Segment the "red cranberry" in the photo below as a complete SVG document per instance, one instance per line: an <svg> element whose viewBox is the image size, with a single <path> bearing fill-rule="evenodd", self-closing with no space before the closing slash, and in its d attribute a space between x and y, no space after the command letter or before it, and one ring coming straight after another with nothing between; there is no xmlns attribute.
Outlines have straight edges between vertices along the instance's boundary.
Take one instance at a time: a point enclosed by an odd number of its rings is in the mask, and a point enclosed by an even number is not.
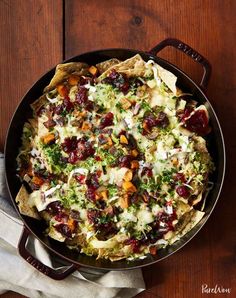
<svg viewBox="0 0 236 298"><path fill-rule="evenodd" d="M147 177L153 177L153 173L151 168L144 167L141 174L143 177L143 175L147 175Z"/></svg>
<svg viewBox="0 0 236 298"><path fill-rule="evenodd" d="M74 108L74 104L71 102L69 98L67 99L68 98L64 99L63 104L62 104L64 109L68 112L69 112Z"/></svg>
<svg viewBox="0 0 236 298"><path fill-rule="evenodd" d="M114 116L112 112L110 112L106 114L100 121L100 128L102 129L108 126L114 125L113 124L113 120Z"/></svg>
<svg viewBox="0 0 236 298"><path fill-rule="evenodd" d="M184 186L186 185L180 185L182 186L177 186L176 189L177 194L182 197L186 198L188 197L190 193L188 187Z"/></svg>
<svg viewBox="0 0 236 298"><path fill-rule="evenodd" d="M64 139L64 141L61 145L64 152L69 153L73 151L77 148L77 144L78 142L76 137L74 136L70 138L69 137Z"/></svg>
<svg viewBox="0 0 236 298"><path fill-rule="evenodd" d="M72 232L70 228L69 229L68 225L64 224L58 224L60 225L56 225L55 228L58 232L59 232L64 236L67 238L72 238Z"/></svg>
<svg viewBox="0 0 236 298"><path fill-rule="evenodd" d="M144 118L144 122L146 126L148 129L149 130L151 130L155 125L156 127L156 116L155 118L154 114L150 113Z"/></svg>
<svg viewBox="0 0 236 298"><path fill-rule="evenodd" d="M127 94L129 90L130 86L128 82L124 82L124 83L120 85L119 89L125 94Z"/></svg>
<svg viewBox="0 0 236 298"><path fill-rule="evenodd" d="M78 157L76 153L76 151L73 151L69 153L68 161L69 163L74 164L78 161Z"/></svg>
<svg viewBox="0 0 236 298"><path fill-rule="evenodd" d="M203 110L197 110L190 118L185 121L185 125L184 125L187 129L200 135L203 136L207 134L209 132L208 119L206 112Z"/></svg>
<svg viewBox="0 0 236 298"><path fill-rule="evenodd" d="M86 183L86 185L89 187L94 189L95 191L100 185L99 186L98 176L96 174L92 174L87 178Z"/></svg>
<svg viewBox="0 0 236 298"><path fill-rule="evenodd" d="M62 223L66 223L67 222L69 217L68 216L67 214L60 212L62 213L60 213L55 216L55 220Z"/></svg>
<svg viewBox="0 0 236 298"><path fill-rule="evenodd" d="M161 111L161 112L158 113L156 121L156 125L162 127L162 128L166 128L169 124L169 120L166 114L167 113L165 113Z"/></svg>
<svg viewBox="0 0 236 298"><path fill-rule="evenodd" d="M114 87L118 89L125 94L129 91L130 85L129 81L126 75L124 74L119 73L115 70L113 68L107 78L103 79L102 83L110 84Z"/></svg>
<svg viewBox="0 0 236 298"><path fill-rule="evenodd" d="M89 221L91 224L95 224L97 223L100 216L100 211L91 209L87 211L87 217Z"/></svg>
<svg viewBox="0 0 236 298"><path fill-rule="evenodd" d="M181 122L185 120L186 118L190 116L190 115L193 110L193 108L191 107L187 107L183 110L177 110L176 115Z"/></svg>
<svg viewBox="0 0 236 298"><path fill-rule="evenodd" d="M140 251L140 244L138 240L134 239L129 239L125 241L126 246L127 245L131 245L131 246L133 253L139 253Z"/></svg>
<svg viewBox="0 0 236 298"><path fill-rule="evenodd" d="M174 176L174 180L178 182L179 181L183 183L187 182L186 181L185 175L182 173L176 173Z"/></svg>
<svg viewBox="0 0 236 298"><path fill-rule="evenodd" d="M125 155L127 156L123 156L119 158L118 163L120 167L124 167L129 168L131 167L131 162L133 159L134 158L130 155Z"/></svg>
<svg viewBox="0 0 236 298"><path fill-rule="evenodd" d="M84 184L85 182L85 180L86 176L84 175L75 175L75 179L81 184Z"/></svg>
<svg viewBox="0 0 236 298"><path fill-rule="evenodd" d="M49 213L53 215L58 214L62 212L62 208L63 208L60 202L59 201L55 201L55 202L50 203L47 207L46 209Z"/></svg>
<svg viewBox="0 0 236 298"><path fill-rule="evenodd" d="M87 102L88 98L87 93L87 89L84 87L80 87L77 94L76 95L76 99L77 103L81 105Z"/></svg>
<svg viewBox="0 0 236 298"><path fill-rule="evenodd" d="M165 233L169 231L174 230L173 224L172 222L177 219L177 216L175 211L174 209L172 214L168 214L164 212L162 212L157 216L158 218L157 225L159 228L159 230ZM161 222L165 224L165 227L162 227L158 224Z"/></svg>
<svg viewBox="0 0 236 298"><path fill-rule="evenodd" d="M82 138L78 140L77 147L77 151L78 159L80 160L84 160L90 156L93 156L95 154L95 150L92 145L91 142L87 141L83 138Z"/></svg>

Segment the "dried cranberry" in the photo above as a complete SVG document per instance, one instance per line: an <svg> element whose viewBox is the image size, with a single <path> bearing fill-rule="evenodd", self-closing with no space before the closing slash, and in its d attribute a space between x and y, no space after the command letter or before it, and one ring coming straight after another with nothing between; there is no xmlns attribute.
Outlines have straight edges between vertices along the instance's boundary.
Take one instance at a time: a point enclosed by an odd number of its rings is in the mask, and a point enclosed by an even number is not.
<svg viewBox="0 0 236 298"><path fill-rule="evenodd" d="M55 201L51 203L50 203L47 207L46 209L49 213L53 215L58 214L62 212L62 208L63 208L60 202L59 201Z"/></svg>
<svg viewBox="0 0 236 298"><path fill-rule="evenodd" d="M131 166L131 162L133 159L134 158L130 155L125 155L127 156L121 156L118 161L118 165L121 167L123 167L130 168Z"/></svg>
<svg viewBox="0 0 236 298"><path fill-rule="evenodd" d="M72 232L68 225L64 224L58 224L60 225L56 225L55 228L58 232L59 232L64 236L67 238L72 238Z"/></svg>
<svg viewBox="0 0 236 298"><path fill-rule="evenodd" d="M96 156L94 157L96 161L101 161L102 160L100 156Z"/></svg>
<svg viewBox="0 0 236 298"><path fill-rule="evenodd" d="M88 176L87 181L86 179L87 190L86 194L88 199L92 201L95 201L96 197L96 190L100 185L99 186L98 176L95 174L90 174L92 175Z"/></svg>
<svg viewBox="0 0 236 298"><path fill-rule="evenodd" d="M94 189L95 191L100 185L99 186L98 176L96 174L92 174L90 175L89 175L86 181L86 185L89 187Z"/></svg>
<svg viewBox="0 0 236 298"><path fill-rule="evenodd" d="M165 113L161 111L161 112L158 113L156 121L156 125L160 127L165 128L169 125L169 120L166 114L167 113Z"/></svg>
<svg viewBox="0 0 236 298"><path fill-rule="evenodd" d="M84 175L75 175L75 179L81 184L84 184L85 182L85 180L86 176Z"/></svg>
<svg viewBox="0 0 236 298"><path fill-rule="evenodd" d="M74 136L70 138L69 137L65 138L63 143L61 145L64 152L69 153L73 151L77 148L77 144L78 142L76 137Z"/></svg>
<svg viewBox="0 0 236 298"><path fill-rule="evenodd" d="M95 201L96 199L96 190L94 188L90 187L88 187L86 194L87 198L91 201Z"/></svg>
<svg viewBox="0 0 236 298"><path fill-rule="evenodd" d="M87 141L83 138L82 138L78 140L77 145L77 155L79 160L84 160L90 156L93 156L95 154L95 150L92 145L91 142Z"/></svg>
<svg viewBox="0 0 236 298"><path fill-rule="evenodd" d="M184 125L187 129L200 135L203 136L207 134L209 132L208 119L206 112L203 110L198 110L194 112L194 113L190 118L186 120Z"/></svg>
<svg viewBox="0 0 236 298"><path fill-rule="evenodd" d="M138 240L136 239L131 239L133 238L126 240L125 243L127 245L131 245L131 246L133 253L139 253L140 251L140 244Z"/></svg>
<svg viewBox="0 0 236 298"><path fill-rule="evenodd" d="M100 125L98 126L102 129L108 126L114 125L113 124L113 120L114 116L112 112L107 113L100 121Z"/></svg>
<svg viewBox="0 0 236 298"><path fill-rule="evenodd" d="M98 223L98 220L100 216L100 211L98 210L91 209L87 211L87 217L89 221L91 224L95 224Z"/></svg>
<svg viewBox="0 0 236 298"><path fill-rule="evenodd" d="M76 95L76 99L77 103L81 105L87 102L88 99L87 90L85 87L80 87L77 94Z"/></svg>
<svg viewBox="0 0 236 298"><path fill-rule="evenodd" d="M142 176L145 175L148 177L152 177L153 175L152 169L147 167L144 167L141 174Z"/></svg>
<svg viewBox="0 0 236 298"><path fill-rule="evenodd" d="M144 118L144 125L146 126L147 130L151 130L152 128L156 126L156 118L154 114L150 113Z"/></svg>
<svg viewBox="0 0 236 298"><path fill-rule="evenodd" d="M54 113L58 115L60 115L62 113L63 109L63 105L61 104L59 105L57 105L54 109Z"/></svg>
<svg viewBox="0 0 236 298"><path fill-rule="evenodd" d="M174 175L174 179L177 183L179 181L183 183L187 182L186 181L185 175L182 173L177 173Z"/></svg>
<svg viewBox="0 0 236 298"><path fill-rule="evenodd" d="M175 211L174 209L172 214L165 213L167 212L162 212L157 215L157 219L156 226L158 227L159 231L165 233L169 231L174 230L173 223L173 221L177 219L177 216ZM165 226L163 227L158 224L161 222L165 224Z"/></svg>
<svg viewBox="0 0 236 298"><path fill-rule="evenodd" d="M112 69L108 77L112 80L115 80L119 78L119 74L116 70Z"/></svg>
<svg viewBox="0 0 236 298"><path fill-rule="evenodd" d="M109 77L104 78L102 82L107 84L111 84L113 87L117 88L125 94L129 91L130 85L129 81L126 75L124 74L118 73L116 70L112 69L108 76Z"/></svg>
<svg viewBox="0 0 236 298"><path fill-rule="evenodd" d="M121 91L125 94L127 94L129 90L130 86L128 82L123 82L125 83L121 84L119 88L120 90Z"/></svg>
<svg viewBox="0 0 236 298"><path fill-rule="evenodd" d="M76 163L78 161L78 157L76 151L73 151L69 153L68 162L72 164Z"/></svg>
<svg viewBox="0 0 236 298"><path fill-rule="evenodd" d="M62 223L66 223L67 222L69 217L68 216L68 215L62 212L58 214L56 214L55 219L57 221Z"/></svg>
<svg viewBox="0 0 236 298"><path fill-rule="evenodd" d="M180 185L182 186L177 186L176 189L177 194L182 197L187 198L190 194L188 187L184 186L186 185Z"/></svg>
<svg viewBox="0 0 236 298"><path fill-rule="evenodd" d="M68 112L69 112L74 108L74 104L71 102L69 98L68 98L64 99L64 100L62 105L64 109Z"/></svg>
<svg viewBox="0 0 236 298"><path fill-rule="evenodd" d="M177 110L176 114L179 120L180 121L182 122L183 121L188 117L189 117L191 113L193 110L193 108L191 107L187 107L183 110Z"/></svg>

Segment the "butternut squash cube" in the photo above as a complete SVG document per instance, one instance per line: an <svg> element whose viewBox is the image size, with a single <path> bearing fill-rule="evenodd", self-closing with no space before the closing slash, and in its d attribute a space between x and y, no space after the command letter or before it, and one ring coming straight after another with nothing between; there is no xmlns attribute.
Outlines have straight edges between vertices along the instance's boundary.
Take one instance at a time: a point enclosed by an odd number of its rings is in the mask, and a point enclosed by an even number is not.
<svg viewBox="0 0 236 298"><path fill-rule="evenodd" d="M123 135L121 135L120 138L120 143L124 144L128 144L128 142L127 138Z"/></svg>
<svg viewBox="0 0 236 298"><path fill-rule="evenodd" d="M133 193L137 191L136 187L134 186L132 182L128 181L124 181L122 185L122 188L127 192Z"/></svg>
<svg viewBox="0 0 236 298"><path fill-rule="evenodd" d="M97 75L98 71L98 70L95 66L91 66L88 70L93 76Z"/></svg>

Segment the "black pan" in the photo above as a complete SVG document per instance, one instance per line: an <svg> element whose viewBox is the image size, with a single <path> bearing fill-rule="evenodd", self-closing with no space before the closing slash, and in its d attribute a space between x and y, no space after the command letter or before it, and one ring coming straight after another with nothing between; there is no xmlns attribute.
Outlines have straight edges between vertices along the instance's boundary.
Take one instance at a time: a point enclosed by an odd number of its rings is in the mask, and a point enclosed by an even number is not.
<svg viewBox="0 0 236 298"><path fill-rule="evenodd" d="M47 237L43 234L46 225L42 222L19 214L24 224L24 230L18 246L20 255L32 265L43 273L54 279L62 279L81 266L100 269L123 270L136 268L146 266L159 261L169 256L185 245L190 239L194 237L208 219L216 203L220 193L224 177L225 169L225 150L223 137L220 125L216 115L211 105L204 92L207 86L211 72L211 67L208 61L200 54L184 43L176 39L166 39L156 46L149 52L143 52L138 50L122 49L109 49L101 50L85 53L70 59L64 62L81 61L90 64L94 64L112 58L116 58L124 60L133 56L138 53L146 60L152 59L163 67L175 74L178 78L177 85L183 90L192 93L199 102L199 104L204 104L209 112L212 131L207 138L208 146L210 153L213 157L215 163L216 169L211 179L215 185L208 196L205 208L206 213L202 220L185 236L171 246L164 249L160 250L156 256L149 256L145 259L129 262L122 260L116 262L112 262L107 260L96 260L95 257L91 257L71 251L65 245ZM40 96L54 74L55 67L38 80L24 96L16 110L13 117L9 128L5 146L5 156L6 178L12 202L19 213L15 198L21 186L21 182L16 175L16 160L21 142L22 129L24 122L33 114L29 105ZM171 46L183 52L201 65L204 69L204 73L200 85L197 84L181 70L167 61L156 56L158 52L167 46ZM39 239L51 252L56 254L71 264L64 272L58 272L46 266L32 256L26 248L26 243L30 234Z"/></svg>

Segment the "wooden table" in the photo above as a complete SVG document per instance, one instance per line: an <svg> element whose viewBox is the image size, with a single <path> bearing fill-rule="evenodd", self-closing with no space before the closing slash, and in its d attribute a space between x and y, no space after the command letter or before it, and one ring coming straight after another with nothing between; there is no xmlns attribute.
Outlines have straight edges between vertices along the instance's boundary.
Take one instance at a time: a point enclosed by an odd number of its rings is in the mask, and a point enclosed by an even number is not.
<svg viewBox="0 0 236 298"><path fill-rule="evenodd" d="M186 42L209 59L213 66L213 73L208 89L209 97L222 125L225 138L228 161L226 177L223 190L218 204L213 214L206 225L194 239L183 249L167 259L155 265L143 269L144 276L147 286L147 290L137 296L141 298L152 297L174 298L183 297L214 297L218 295L202 294L202 284L206 284L210 287L217 285L231 289L231 294L221 294L220 297L236 297L236 203L235 199L236 143L235 131L236 105L235 93L236 89L236 54L235 50L236 22L235 14L236 8L236 1L224 0L181 1L129 0L111 1L55 0L51 1L39 0L0 0L0 38L1 42L0 51L0 95L1 105L0 146L2 151L8 125L13 112L28 88L46 71L64 59L83 52L98 49L113 47L121 47L148 50L163 39L167 37L176 37ZM173 49L169 49L160 54L187 72L193 78L199 82L203 70L187 57Z"/></svg>

